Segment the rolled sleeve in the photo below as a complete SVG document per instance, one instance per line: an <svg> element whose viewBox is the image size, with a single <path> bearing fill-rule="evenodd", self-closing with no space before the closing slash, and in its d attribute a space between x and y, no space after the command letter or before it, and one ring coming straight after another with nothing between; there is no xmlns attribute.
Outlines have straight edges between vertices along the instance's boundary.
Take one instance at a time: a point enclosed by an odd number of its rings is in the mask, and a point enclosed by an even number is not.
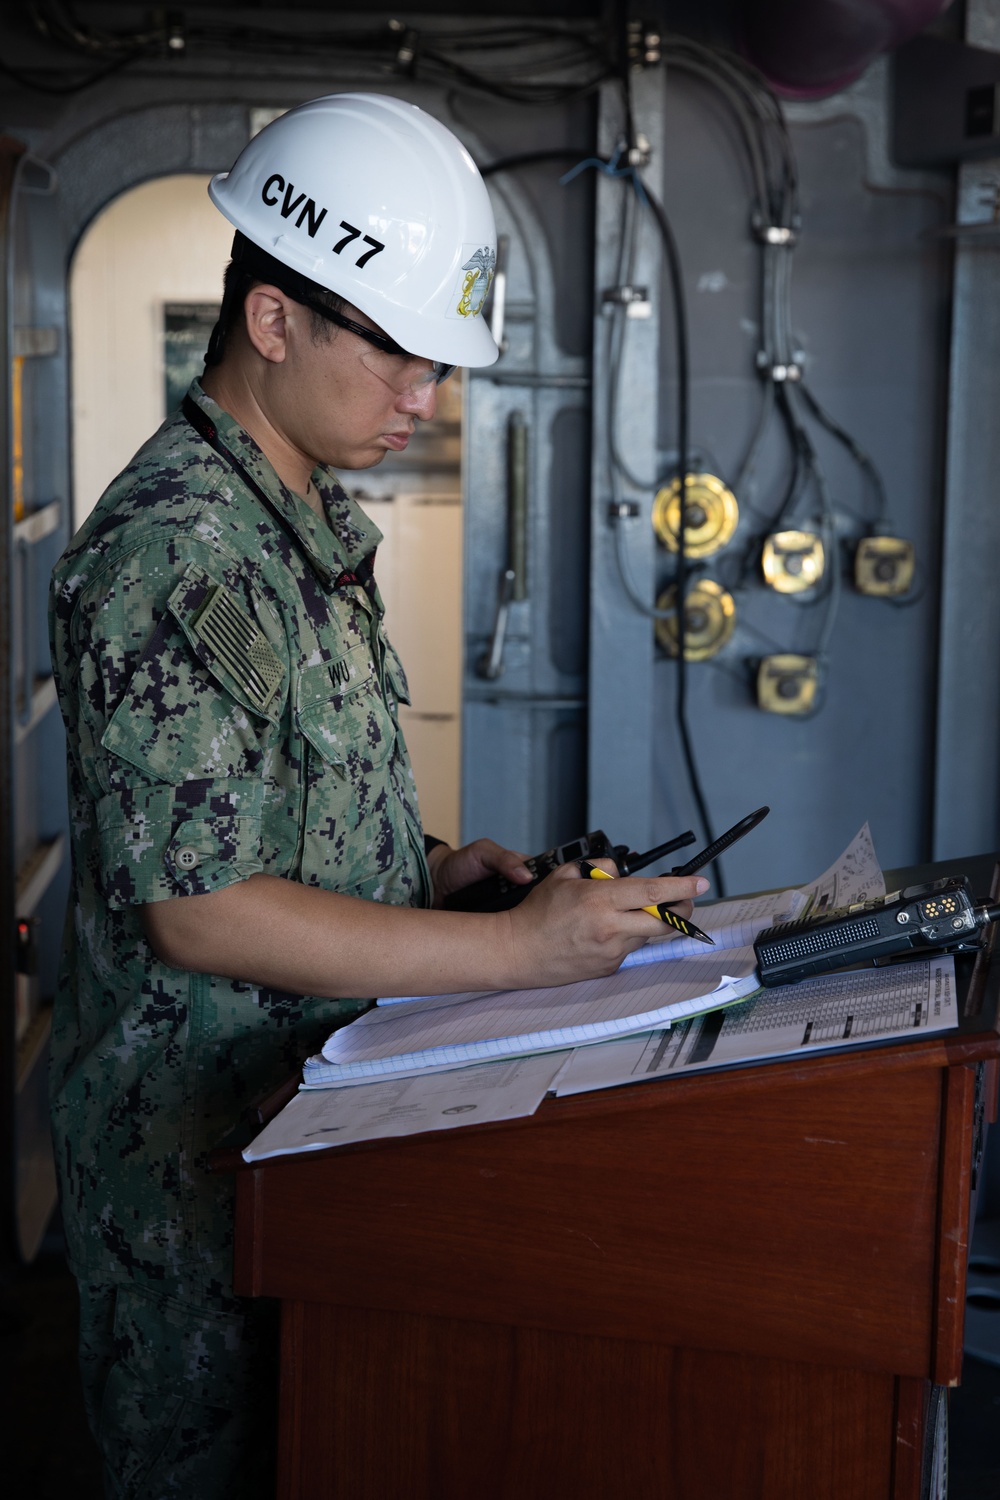
<svg viewBox="0 0 1000 1500"><path fill-rule="evenodd" d="M118 908L186 895L206 894L262 872L261 831L265 786L261 781L235 779L189 780L175 786L131 787L103 796L97 807L101 883L109 907Z"/></svg>

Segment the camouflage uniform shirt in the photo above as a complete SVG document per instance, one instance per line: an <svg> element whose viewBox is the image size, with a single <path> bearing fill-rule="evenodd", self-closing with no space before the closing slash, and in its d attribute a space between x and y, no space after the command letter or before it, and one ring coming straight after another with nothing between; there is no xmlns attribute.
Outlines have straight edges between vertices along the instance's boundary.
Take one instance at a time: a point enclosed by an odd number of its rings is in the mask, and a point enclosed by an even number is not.
<svg viewBox="0 0 1000 1500"><path fill-rule="evenodd" d="M136 1277L172 1284L228 1285L231 1215L229 1184L205 1172L205 1154L231 1127L250 1098L283 1080L338 1020L357 1014L367 1002L287 995L212 976L178 971L159 961L142 934L141 903L211 892L260 872L373 900L421 906L429 900L429 882L410 764L397 718L406 680L383 631L381 601L365 564L381 536L325 468L314 472L326 519L285 488L254 441L194 383L189 394L215 426L218 442L270 498L270 511L227 457L215 451L180 412L168 420L109 489L54 570L51 647L68 743L74 883L53 1033L53 1111L71 1262L78 1277L105 1283Z"/></svg>

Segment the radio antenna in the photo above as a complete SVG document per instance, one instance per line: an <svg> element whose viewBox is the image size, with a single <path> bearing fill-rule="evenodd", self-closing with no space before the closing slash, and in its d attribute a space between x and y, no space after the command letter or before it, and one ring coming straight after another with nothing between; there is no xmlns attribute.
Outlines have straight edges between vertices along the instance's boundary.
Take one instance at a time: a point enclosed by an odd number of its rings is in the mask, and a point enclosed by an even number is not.
<svg viewBox="0 0 1000 1500"><path fill-rule="evenodd" d="M696 834L689 830L677 837L644 853L629 852L616 860L621 874L625 876L640 870L664 856L697 841Z"/></svg>

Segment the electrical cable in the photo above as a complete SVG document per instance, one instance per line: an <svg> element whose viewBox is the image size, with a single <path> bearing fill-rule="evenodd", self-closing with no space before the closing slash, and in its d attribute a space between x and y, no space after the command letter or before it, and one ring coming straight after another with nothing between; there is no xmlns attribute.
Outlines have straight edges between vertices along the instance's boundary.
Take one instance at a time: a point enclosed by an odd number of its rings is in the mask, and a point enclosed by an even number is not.
<svg viewBox="0 0 1000 1500"><path fill-rule="evenodd" d="M677 689L675 714L691 791L708 842L712 841L711 823L693 752L687 717L687 675L685 606L688 578L686 536L687 491L689 476L690 367L686 304L679 251L673 231L662 205L633 168L632 182L639 199L648 207L658 228L664 249L673 306L677 376L677 441L679 488L679 514L676 580L677 662ZM723 896L725 887L720 865L717 859L713 864L717 892Z"/></svg>
<svg viewBox="0 0 1000 1500"><path fill-rule="evenodd" d="M828 483L814 445L795 408L795 394L784 385L780 394L780 401L802 457L802 472L813 482L819 501L821 535L828 560L826 590L818 597L796 600L803 607L815 607L825 598L827 605L825 618L813 653L822 667L826 666L830 643L839 607L841 588L835 517ZM779 517L774 529L787 519L787 512ZM799 493L806 492L804 484Z"/></svg>
<svg viewBox="0 0 1000 1500"><path fill-rule="evenodd" d="M820 403L801 374L802 357L793 347L790 291L792 255L799 226L798 181L797 166L783 109L764 79L740 59L707 48L691 39L666 37L663 44L666 60L712 87L728 106L742 134L757 202L753 212L755 234L761 239L761 371L764 382L761 410L748 447L732 484L743 505L748 508L753 473L776 407L775 394L780 367L784 367L811 416L847 451L874 497L873 528L883 532L890 523L888 497L882 475L870 454ZM832 566L827 620L820 636L820 650L826 652L841 588L832 501L826 477L811 439L793 409L798 397L786 393L780 404L793 452L793 478L772 527L794 512L809 478L815 486ZM753 548L745 552L741 576L745 582ZM774 230L787 231L786 238L772 237ZM886 600L906 607L912 601ZM768 218L761 217L766 205Z"/></svg>
<svg viewBox="0 0 1000 1500"><path fill-rule="evenodd" d="M622 89L630 96L626 116L628 131L625 148L610 161L595 157L586 158L560 179L564 185L590 167L629 183L639 203L651 213L662 243L674 313L675 352L677 371L677 449L679 488L678 552L675 578L676 606L673 611L660 611L642 600L631 579L624 554L618 466L612 458L609 464L614 508L618 513L615 529L615 557L623 587L631 603L652 619L673 615L676 621L677 677L675 716L690 788L707 843L712 841L711 825L693 751L687 717L687 675L685 602L687 590L686 504L689 473L689 399L690 377L686 306L679 252L671 226L662 205L641 178L636 164L639 158L631 112L630 83L627 66L622 71ZM713 861L717 890L724 895L725 886L720 865ZM619 270L627 261L624 238L619 253ZM616 377L616 368L608 373Z"/></svg>
<svg viewBox="0 0 1000 1500"><path fill-rule="evenodd" d="M753 183L750 223L761 244L760 304L760 363L763 380L761 407L750 439L731 486L743 506L752 513L750 498L752 477L775 413L774 382L769 373L779 363L789 364L790 356L785 349L786 335L780 321L783 289L782 270L798 226L798 191L795 161L780 105L762 78L740 60L709 49L690 39L667 37L663 48L669 62L713 89L727 106L741 135ZM775 229L788 235L787 245L771 243L768 234Z"/></svg>
<svg viewBox="0 0 1000 1500"><path fill-rule="evenodd" d="M61 96L79 93L89 88L121 70L142 55L138 51L119 56L110 64L94 71L91 75L84 79L65 84L54 84L31 78L24 70L15 69L0 58L0 72L23 88L46 95Z"/></svg>
<svg viewBox="0 0 1000 1500"><path fill-rule="evenodd" d="M888 499L883 479L874 461L855 439L824 409L809 387L803 381L800 385L801 394L816 418L837 441L848 451L868 480L875 495L877 508L876 525L888 522Z"/></svg>
<svg viewBox="0 0 1000 1500"><path fill-rule="evenodd" d="M806 489L809 475L809 451L808 436L796 418L789 401L787 386L774 387L777 408L787 432L789 445L793 461L789 480L780 505L767 524L767 532L772 533L783 528L794 514Z"/></svg>
<svg viewBox="0 0 1000 1500"><path fill-rule="evenodd" d="M767 180L764 156L751 121L744 114L742 101L736 92L721 82L717 72L698 58L688 57L681 52L672 49L669 54L671 64L709 84L728 104L742 136L749 160L755 205L763 213L768 201Z"/></svg>
<svg viewBox="0 0 1000 1500"><path fill-rule="evenodd" d="M663 53L669 62L701 77L726 98L740 126L752 163L766 162L763 176L758 167L753 171L759 185L770 175L771 183L766 189L758 186L758 209L776 223L790 222L797 212L797 172L794 155L780 103L762 76L742 59L720 49L710 48L689 38L668 36L663 39Z"/></svg>
<svg viewBox="0 0 1000 1500"><path fill-rule="evenodd" d="M745 589L748 585L751 574L755 572L759 563L765 537L781 528L785 516L793 511L805 486L806 476L802 446L797 440L794 429L790 429L790 447L792 460L784 493L778 510L768 519L755 512L762 525L762 533L754 536L745 551L739 577L738 588ZM782 420L786 420L782 411Z"/></svg>
<svg viewBox="0 0 1000 1500"><path fill-rule="evenodd" d="M484 178L503 172L554 160L568 158L579 159L586 154L586 148L567 148L537 150L516 154L479 166L480 175Z"/></svg>
<svg viewBox="0 0 1000 1500"><path fill-rule="evenodd" d="M817 495L820 526L831 566L824 594L800 602L812 608L824 599L827 607L816 650L825 660L832 637L841 591L835 515L827 477L796 405L799 393L811 416L841 444L863 473L876 499L877 525L885 524L889 509L884 483L872 457L822 406L802 378L802 356L794 349L791 316L792 256L800 228L797 165L782 107L765 80L745 63L688 39L665 37L664 51L669 63L714 89L724 102L742 139L753 187L751 226L761 245L760 288L762 401L759 414L733 483L746 513L758 515L750 501L755 468L776 413L787 430L792 463L785 494L767 529L777 530L793 515L811 485ZM678 259L667 218L639 177L630 84L622 42L623 6L616 6L619 45L616 71L621 84L626 126L625 148L611 162L589 156L563 177L564 183L589 166L631 181L636 200L652 211L663 240L674 310L683 295L676 270ZM619 375L628 323L624 302L610 307L608 346L609 387L607 417L609 466L614 504L621 520L621 479L642 492L660 487L661 478L645 479L633 471L619 445ZM686 490L690 467L690 437L687 427L687 395L678 384L680 430L676 465L681 479L680 531L677 572L678 717L689 775L697 782L686 719L686 658L683 601L686 595ZM634 607L653 620L676 613L657 609L643 599L630 574L621 524L616 527L615 557L623 588ZM636 220L626 206L619 254L618 287L632 286ZM757 558L753 544L744 551L737 587L744 587ZM524 153L523 163L546 159L550 153ZM678 325L678 343L684 346L686 367L686 327ZM699 788L695 798L704 822L704 801Z"/></svg>
<svg viewBox="0 0 1000 1500"><path fill-rule="evenodd" d="M698 45L679 42L676 61L718 89L743 128L758 200L754 213L754 229L761 242L761 373L765 383L760 415L733 485L740 493L750 478L776 409L788 433L793 465L782 502L769 527L772 532L788 522L811 483L818 500L820 530L830 565L824 595L801 602L813 607L825 600L825 614L815 648L818 666L826 666L842 592L835 516L829 485L815 447L797 409L799 391L810 413L846 448L875 492L880 521L887 515L887 502L880 474L870 456L823 408L801 380L801 356L795 353L791 320L791 264L799 226L797 167L781 106L765 82L737 60L718 58L718 66L728 85L712 76ZM747 582L747 569L755 561L751 547L744 555L740 582ZM767 159L767 187L760 189L760 159ZM769 219L760 217L766 207Z"/></svg>
<svg viewBox="0 0 1000 1500"><path fill-rule="evenodd" d="M607 412L606 416L610 460L613 468L634 488L640 491L654 492L660 488L666 476L657 474L651 479L644 479L635 473L622 452L619 443L619 401L620 387L619 374L624 352L625 334L629 323L628 304L615 302L605 306L611 322L608 355ZM615 283L616 288L633 287L637 246L637 221L638 195L630 192L625 201L618 264Z"/></svg>
<svg viewBox="0 0 1000 1500"><path fill-rule="evenodd" d="M713 842L711 824L693 752L687 716L687 679L685 606L688 574L686 536L689 469L689 418L690 372L687 313L679 251L673 231L662 205L642 179L638 169L641 159L635 127L632 102L631 74L626 42L628 0L620 0L617 9L620 77L626 125L626 166L618 171L629 180L639 202L650 212L659 231L667 269L674 314L674 334L677 371L677 447L679 491L678 549L675 582L677 665L675 717L692 795L708 843ZM726 892L718 858L711 863L719 896ZM615 524L620 531L621 517Z"/></svg>
<svg viewBox="0 0 1000 1500"><path fill-rule="evenodd" d="M607 75L603 73L577 85L532 84L527 82L518 88L500 84L486 78L443 54L424 48L420 54L421 61L434 64L447 74L451 82L461 84L513 103L526 104L551 104L564 102L588 94L598 87Z"/></svg>
<svg viewBox="0 0 1000 1500"><path fill-rule="evenodd" d="M755 430L731 485L734 494L740 497L740 502L745 508L749 507L753 491L754 472L766 434L770 426L774 411L774 386L772 381L767 381L764 387L764 396Z"/></svg>
<svg viewBox="0 0 1000 1500"><path fill-rule="evenodd" d="M58 0L36 1L29 10L36 31L50 43L89 58L111 57L119 64L123 53L128 61L190 58L192 53L238 53L270 57L302 57L304 50L315 56L365 58L381 79L387 70L427 82L463 87L519 104L555 104L587 96L611 75L604 29L552 23L416 30L399 21L364 31L342 28L293 31L249 23L228 24L216 18L202 20L189 12L176 17L160 11L155 29L114 33L81 26ZM26 87L49 93L72 93L101 80L102 72L64 86L33 80L34 68L20 71L7 64L2 71ZM458 59L474 53L492 56L492 66L475 67ZM561 79L552 75L575 72L580 76ZM403 51L410 52L405 63L400 61Z"/></svg>
<svg viewBox="0 0 1000 1500"><path fill-rule="evenodd" d="M39 0L30 0L28 11L35 28L42 37L72 51L82 52L90 56L116 54L124 50L131 53L138 48L162 43L165 33L163 29L144 32L122 33L98 32L82 29L75 20L68 6L59 0L48 0L49 17Z"/></svg>
<svg viewBox="0 0 1000 1500"><path fill-rule="evenodd" d="M621 479L640 489L653 488L635 476L619 451L617 438L618 398L626 321L626 309L624 303L607 303L607 342L606 423L608 434L609 474L613 506L619 514L622 506ZM636 240L636 219L639 202L637 193L629 192L625 198L615 274L615 287L631 284L634 271ZM643 598L631 575L625 552L624 528L619 524L614 527L616 563L623 589L635 609L653 621L674 618L674 609L660 609ZM612 175L618 175L619 152L612 161L606 162L591 158L560 179L564 183L585 165L598 166Z"/></svg>

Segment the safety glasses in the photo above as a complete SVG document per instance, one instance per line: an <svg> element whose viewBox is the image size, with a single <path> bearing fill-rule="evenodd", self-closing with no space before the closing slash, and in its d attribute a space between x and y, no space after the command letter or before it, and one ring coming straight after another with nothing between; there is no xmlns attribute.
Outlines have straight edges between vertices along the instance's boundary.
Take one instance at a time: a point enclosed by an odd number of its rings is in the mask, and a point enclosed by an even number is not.
<svg viewBox="0 0 1000 1500"><path fill-rule="evenodd" d="M387 335L364 326L314 299L299 295L294 298L328 321L362 339L370 347L361 354L362 362L381 380L398 394L417 390L431 383L440 384L454 372L455 366L436 361L430 361L410 354Z"/></svg>

